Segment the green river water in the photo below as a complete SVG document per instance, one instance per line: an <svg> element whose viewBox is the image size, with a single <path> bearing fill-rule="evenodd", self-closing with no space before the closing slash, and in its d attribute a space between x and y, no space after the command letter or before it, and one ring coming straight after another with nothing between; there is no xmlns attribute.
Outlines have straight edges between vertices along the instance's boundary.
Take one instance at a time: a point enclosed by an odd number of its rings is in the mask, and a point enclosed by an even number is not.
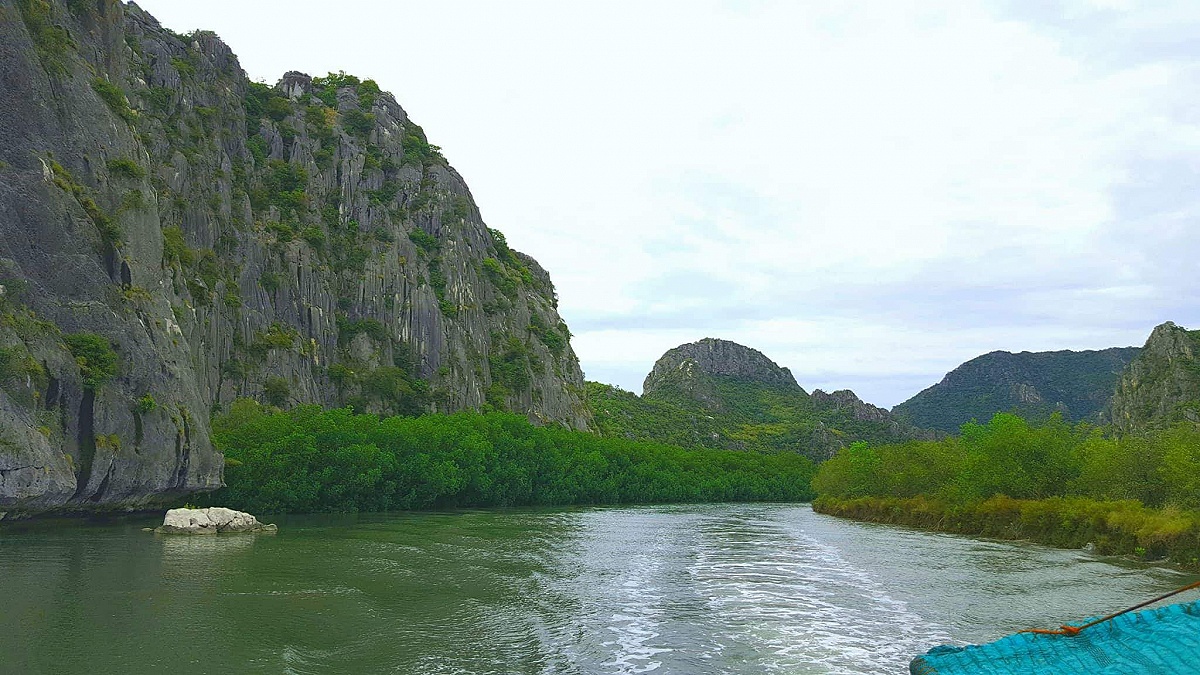
<svg viewBox="0 0 1200 675"><path fill-rule="evenodd" d="M905 673L908 659L936 644L986 641L1029 626L1050 626L1132 604L1192 580L1173 570L1021 543L983 541L845 521L813 513L807 505L732 505L526 510L277 518L278 535L162 536L140 531L147 519L104 525L34 525L0 528L0 673L164 673L171 675L246 673L605 673Z"/></svg>

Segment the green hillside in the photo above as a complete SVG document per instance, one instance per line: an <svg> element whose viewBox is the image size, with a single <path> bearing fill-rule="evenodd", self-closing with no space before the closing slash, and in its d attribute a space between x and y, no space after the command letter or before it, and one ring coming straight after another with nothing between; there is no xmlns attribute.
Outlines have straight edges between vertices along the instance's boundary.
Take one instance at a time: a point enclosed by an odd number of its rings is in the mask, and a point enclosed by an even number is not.
<svg viewBox="0 0 1200 675"><path fill-rule="evenodd" d="M1069 421L1101 421L1122 371L1139 353L1139 348L1127 347L1095 351L1011 352L995 351L968 361L946 375L943 380L892 409L896 415L916 426L954 433L966 422L988 420L998 412L1012 412L1034 422L1045 420L1058 411Z"/></svg>
<svg viewBox="0 0 1200 675"><path fill-rule="evenodd" d="M643 386L645 394L641 396L608 385L590 382L586 388L597 431L606 436L656 441L690 447L707 447L764 452L793 451L821 460L853 441L884 443L933 436L902 422L883 409L864 403L849 390L829 394L818 390L809 395L786 370L753 349L725 341L709 339L671 349L658 360Z"/></svg>

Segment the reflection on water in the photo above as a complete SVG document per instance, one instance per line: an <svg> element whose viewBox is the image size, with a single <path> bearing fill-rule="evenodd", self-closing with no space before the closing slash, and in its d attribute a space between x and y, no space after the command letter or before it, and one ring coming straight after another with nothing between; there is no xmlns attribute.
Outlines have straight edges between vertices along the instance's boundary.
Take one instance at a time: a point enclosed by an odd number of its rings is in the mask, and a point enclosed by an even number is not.
<svg viewBox="0 0 1200 675"><path fill-rule="evenodd" d="M192 564L201 562L214 556L231 554L243 551L253 546L258 536L273 536L250 533L241 533L237 535L199 535L193 536L171 535L154 535L161 538L161 550L164 563L175 562L182 564Z"/></svg>
<svg viewBox="0 0 1200 675"><path fill-rule="evenodd" d="M843 521L814 514L804 505L721 505L609 509L529 510L282 518L279 535L160 536L139 531L140 524L0 530L0 671L24 673L560 673L901 673L910 657L937 643L988 640L1023 627L1051 625L1123 607L1188 581L1170 570L1030 545L976 540Z"/></svg>

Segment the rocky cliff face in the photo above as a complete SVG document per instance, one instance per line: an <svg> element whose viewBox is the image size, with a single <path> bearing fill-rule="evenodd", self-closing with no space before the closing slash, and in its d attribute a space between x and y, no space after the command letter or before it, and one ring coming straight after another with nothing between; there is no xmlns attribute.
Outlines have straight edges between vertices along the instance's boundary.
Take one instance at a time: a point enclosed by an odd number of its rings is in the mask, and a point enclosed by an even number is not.
<svg viewBox="0 0 1200 675"><path fill-rule="evenodd" d="M864 403L852 392L844 390L828 394L817 389L810 397L790 373L757 350L725 340L707 339L670 349L658 360L645 380L642 397L604 385L589 382L589 394L599 430L604 434L687 445L759 451L797 451L821 461L851 442L862 440L879 443L934 437L933 433L918 429L893 417L888 411Z"/></svg>
<svg viewBox="0 0 1200 675"><path fill-rule="evenodd" d="M820 409L833 410L844 410L855 420L880 423L895 424L898 430L900 424L889 411L883 408L864 402L852 390L838 390L831 393L827 393L820 389L813 391L811 396L815 406Z"/></svg>
<svg viewBox="0 0 1200 675"><path fill-rule="evenodd" d="M174 34L134 5L112 1L0 0L0 406L0 510L128 508L220 485L224 459L209 443L208 417L242 395L285 406L301 403L345 405L380 413L496 408L523 412L536 421L586 428L591 423L580 372L549 276L534 260L509 248L501 233L486 227L462 178L390 95L353 76L288 73L274 88L249 82L230 49L211 33Z"/></svg>
<svg viewBox="0 0 1200 675"><path fill-rule="evenodd" d="M1002 351L991 352L966 362L946 375L942 381L893 408L893 412L915 425L955 433L961 425L972 420L985 422L998 412L1015 412L1034 421L1044 420L1057 411L1067 419L1100 422L1122 369L1138 355L1138 348L1129 347L1090 351L1021 352L1016 354Z"/></svg>
<svg viewBox="0 0 1200 675"><path fill-rule="evenodd" d="M711 338L706 338L699 341L678 346L666 352L656 362L643 382L643 396L662 398L674 395L681 395L703 403L708 407L720 408L721 402L712 387L711 377L722 377L758 383L762 385L803 391L787 368L781 367L757 350L729 341Z"/></svg>
<svg viewBox="0 0 1200 675"><path fill-rule="evenodd" d="M1122 433L1159 429L1181 421L1200 423L1200 331L1190 331L1168 321L1154 329L1137 358L1132 361L1121 375L1111 401L1111 421L1115 428Z"/></svg>

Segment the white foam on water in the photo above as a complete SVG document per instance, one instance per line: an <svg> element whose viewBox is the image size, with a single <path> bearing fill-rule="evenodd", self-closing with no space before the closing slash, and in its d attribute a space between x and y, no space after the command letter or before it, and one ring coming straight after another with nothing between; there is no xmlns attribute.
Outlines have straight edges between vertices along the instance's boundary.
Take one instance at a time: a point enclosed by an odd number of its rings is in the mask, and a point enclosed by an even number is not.
<svg viewBox="0 0 1200 675"><path fill-rule="evenodd" d="M723 518L702 528L688 571L698 592L707 598L716 653L731 652L730 646L744 645L762 672L858 674L904 672L911 657L932 645L951 641L949 633L937 626L933 626L888 593L868 572L853 565L834 548L805 534L798 526L760 512L753 518Z"/></svg>
<svg viewBox="0 0 1200 675"><path fill-rule="evenodd" d="M659 630L664 593L652 582L662 563L656 552L631 556L621 579L605 597L613 604L613 610L606 629L614 638L601 642L602 646L613 650L612 658L602 665L621 675L651 672L661 667L662 663L656 656L674 651L669 648L653 646L653 642L662 635Z"/></svg>

